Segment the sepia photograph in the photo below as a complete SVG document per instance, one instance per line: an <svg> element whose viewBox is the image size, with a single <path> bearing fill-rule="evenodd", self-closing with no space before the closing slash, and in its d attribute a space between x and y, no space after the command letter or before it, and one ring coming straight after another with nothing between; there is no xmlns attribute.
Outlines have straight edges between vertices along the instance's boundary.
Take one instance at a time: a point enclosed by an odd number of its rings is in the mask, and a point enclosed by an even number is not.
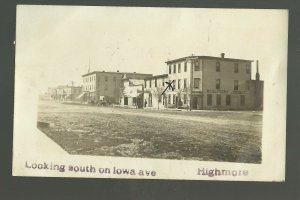
<svg viewBox="0 0 300 200"><path fill-rule="evenodd" d="M63 162L68 159L57 158L70 156L82 165L80 157L102 160L126 159L119 163L145 162L152 169L161 165L167 172L168 166L166 162L175 162L178 170L190 162L195 163L195 179L201 179L202 175L222 177L231 180L228 176L251 176L251 180L284 180L286 75L287 67L287 11L282 10L175 8L77 6L17 6L16 71L16 90L15 105L21 109L15 109L16 114L23 112L30 122L22 127L26 120L18 123L24 114L15 116L14 145L14 163L18 160L25 149L29 148L41 155L46 152L59 152L52 155ZM279 168L277 177L260 178L259 170L264 164ZM42 164L27 160L22 165L26 170L41 169L52 169L52 165L43 160ZM114 165L106 168L99 168L99 174L118 174L118 170ZM172 175L172 169L170 174L166 174L160 178L193 179L193 178ZM92 165L83 169L79 166L77 171L84 173L96 171ZM24 134L25 129L36 130L29 134L35 139L30 141ZM159 176L159 169L145 172L150 176ZM276 162L272 162L272 154L277 146L278 157ZM129 169L127 175L137 176L139 170L133 171ZM217 163L213 169L205 167L206 162L210 164ZM21 165L13 164L17 172ZM251 167L256 168L257 174L251 172ZM274 165L277 161L281 167ZM76 169L70 166L69 171Z"/></svg>

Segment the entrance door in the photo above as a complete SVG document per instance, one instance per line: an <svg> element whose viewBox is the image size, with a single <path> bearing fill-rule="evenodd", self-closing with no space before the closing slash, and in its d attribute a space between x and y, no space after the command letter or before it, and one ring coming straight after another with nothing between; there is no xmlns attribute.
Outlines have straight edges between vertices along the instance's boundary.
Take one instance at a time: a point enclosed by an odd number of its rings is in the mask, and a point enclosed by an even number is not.
<svg viewBox="0 0 300 200"><path fill-rule="evenodd" d="M192 104L192 109L197 109L198 101L198 97L193 97Z"/></svg>
<svg viewBox="0 0 300 200"><path fill-rule="evenodd" d="M128 97L124 97L124 105L128 105Z"/></svg>

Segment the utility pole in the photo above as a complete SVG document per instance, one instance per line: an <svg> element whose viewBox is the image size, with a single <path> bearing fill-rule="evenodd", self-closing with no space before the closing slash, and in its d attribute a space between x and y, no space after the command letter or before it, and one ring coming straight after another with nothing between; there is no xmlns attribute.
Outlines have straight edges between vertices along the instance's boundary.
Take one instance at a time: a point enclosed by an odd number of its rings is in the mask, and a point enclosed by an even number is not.
<svg viewBox="0 0 300 200"><path fill-rule="evenodd" d="M193 68L194 63L192 58L191 63L190 78L190 106L189 107L191 112L192 108L192 93L193 79L193 70L194 66Z"/></svg>

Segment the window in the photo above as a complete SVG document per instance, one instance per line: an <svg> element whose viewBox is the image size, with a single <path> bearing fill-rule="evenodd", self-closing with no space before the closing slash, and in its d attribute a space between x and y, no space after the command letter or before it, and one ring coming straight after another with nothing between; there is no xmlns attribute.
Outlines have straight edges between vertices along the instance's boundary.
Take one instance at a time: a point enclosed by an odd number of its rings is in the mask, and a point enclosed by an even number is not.
<svg viewBox="0 0 300 200"><path fill-rule="evenodd" d="M177 95L173 94L173 98L172 101L173 99L173 104L175 104L176 96Z"/></svg>
<svg viewBox="0 0 300 200"><path fill-rule="evenodd" d="M107 82L108 81L108 77L106 75L105 77L105 81Z"/></svg>
<svg viewBox="0 0 300 200"><path fill-rule="evenodd" d="M216 79L216 89L220 89L220 79Z"/></svg>
<svg viewBox="0 0 300 200"><path fill-rule="evenodd" d="M207 94L207 105L212 105L212 94Z"/></svg>
<svg viewBox="0 0 300 200"><path fill-rule="evenodd" d="M168 98L168 104L171 104L171 95L169 93Z"/></svg>
<svg viewBox="0 0 300 200"><path fill-rule="evenodd" d="M155 79L155 87L157 87L157 79Z"/></svg>
<svg viewBox="0 0 300 200"><path fill-rule="evenodd" d="M200 71L199 62L197 61L195 61L194 71Z"/></svg>
<svg viewBox="0 0 300 200"><path fill-rule="evenodd" d="M234 80L234 90L238 90L238 80Z"/></svg>
<svg viewBox="0 0 300 200"><path fill-rule="evenodd" d="M200 78L194 78L194 88L199 88L200 82Z"/></svg>
<svg viewBox="0 0 300 200"><path fill-rule="evenodd" d="M238 73L239 69L238 63L235 63L234 66L234 73Z"/></svg>
<svg viewBox="0 0 300 200"><path fill-rule="evenodd" d="M171 74L172 68L171 64L170 66L169 64L169 74Z"/></svg>
<svg viewBox="0 0 300 200"><path fill-rule="evenodd" d="M176 64L174 64L173 67L173 73L176 73Z"/></svg>
<svg viewBox="0 0 300 200"><path fill-rule="evenodd" d="M231 105L231 95L226 95L226 105L229 106Z"/></svg>
<svg viewBox="0 0 300 200"><path fill-rule="evenodd" d="M163 80L162 78L162 86L164 86L165 82L164 78Z"/></svg>
<svg viewBox="0 0 300 200"><path fill-rule="evenodd" d="M181 73L181 64L179 62L178 67L178 73Z"/></svg>
<svg viewBox="0 0 300 200"><path fill-rule="evenodd" d="M152 86L152 82L153 81L149 80L149 88L153 87Z"/></svg>
<svg viewBox="0 0 300 200"><path fill-rule="evenodd" d="M184 65L184 72L187 72L187 62L185 62Z"/></svg>
<svg viewBox="0 0 300 200"><path fill-rule="evenodd" d="M216 72L220 72L220 62L216 62Z"/></svg>
<svg viewBox="0 0 300 200"><path fill-rule="evenodd" d="M173 88L176 89L176 80L174 80L173 84Z"/></svg>
<svg viewBox="0 0 300 200"><path fill-rule="evenodd" d="M217 106L220 106L221 104L221 94L217 94Z"/></svg>
<svg viewBox="0 0 300 200"><path fill-rule="evenodd" d="M181 87L181 81L182 80L178 79L178 89L182 88Z"/></svg>
<svg viewBox="0 0 300 200"><path fill-rule="evenodd" d="M187 104L187 94L184 94L184 104Z"/></svg>
<svg viewBox="0 0 300 200"><path fill-rule="evenodd" d="M240 98L240 104L241 106L245 106L245 95L241 95Z"/></svg>
<svg viewBox="0 0 300 200"><path fill-rule="evenodd" d="M252 73L251 72L250 64L246 64L246 73L248 74Z"/></svg>
<svg viewBox="0 0 300 200"><path fill-rule="evenodd" d="M147 81L146 80L144 81L145 87L146 89L147 87Z"/></svg>
<svg viewBox="0 0 300 200"><path fill-rule="evenodd" d="M184 88L187 88L187 79L185 77L184 82Z"/></svg>

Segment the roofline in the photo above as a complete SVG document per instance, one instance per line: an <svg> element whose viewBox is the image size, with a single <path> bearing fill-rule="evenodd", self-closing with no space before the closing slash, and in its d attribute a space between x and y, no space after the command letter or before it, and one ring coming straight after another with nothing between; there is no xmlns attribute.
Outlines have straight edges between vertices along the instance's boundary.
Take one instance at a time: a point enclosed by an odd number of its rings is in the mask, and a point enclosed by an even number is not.
<svg viewBox="0 0 300 200"><path fill-rule="evenodd" d="M84 77L92 74L101 73L117 74L125 74L134 75L132 74L139 75L145 75L154 76L151 74L138 73L130 72L114 72L106 71L108 72L104 71L92 71L94 72L90 72L82 75L82 77Z"/></svg>
<svg viewBox="0 0 300 200"><path fill-rule="evenodd" d="M148 78L144 78L144 80L148 80L158 78L164 77L168 77L168 74L163 74L159 75L156 75Z"/></svg>
<svg viewBox="0 0 300 200"><path fill-rule="evenodd" d="M176 62L185 60L190 59L196 59L194 58L198 59L196 58L200 59L202 58L205 59L215 59L220 60L235 61L250 62L254 62L254 60L239 59L229 58L216 57L212 56L186 56L188 57L184 57L172 60L167 61L164 63L168 63L167 64Z"/></svg>

